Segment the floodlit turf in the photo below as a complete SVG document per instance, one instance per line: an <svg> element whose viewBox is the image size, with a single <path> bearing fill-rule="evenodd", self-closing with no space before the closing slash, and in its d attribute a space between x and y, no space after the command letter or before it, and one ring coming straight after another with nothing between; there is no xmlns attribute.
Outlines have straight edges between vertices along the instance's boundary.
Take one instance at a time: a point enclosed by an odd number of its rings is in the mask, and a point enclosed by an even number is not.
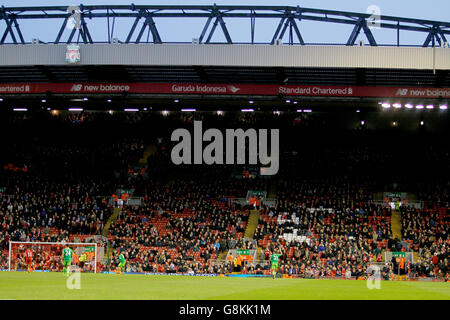
<svg viewBox="0 0 450 320"><path fill-rule="evenodd" d="M322 299L361 299L365 300L376 299L450 299L450 283L434 282L398 282L382 281L380 290L369 290L366 286L366 281L346 280L314 280L292 279L208 277L164 276L93 274L81 274L81 290L69 290L66 286L66 277L61 273L35 273L29 274L22 272L0 272L0 299L19 299L26 300L30 299L57 300L88 299L125 300L129 299L166 300L170 299L211 300L223 299L228 300L253 299L271 300Z"/></svg>

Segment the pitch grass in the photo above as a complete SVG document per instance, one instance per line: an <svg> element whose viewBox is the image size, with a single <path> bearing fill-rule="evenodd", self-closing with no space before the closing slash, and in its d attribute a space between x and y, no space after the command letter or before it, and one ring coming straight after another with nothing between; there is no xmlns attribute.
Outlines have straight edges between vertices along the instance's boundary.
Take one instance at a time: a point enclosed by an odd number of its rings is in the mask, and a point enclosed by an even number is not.
<svg viewBox="0 0 450 320"><path fill-rule="evenodd" d="M381 281L381 289L369 290L366 286L366 281L346 280L315 280L293 279L251 278L164 276L95 274L81 274L81 290L69 290L66 286L66 277L61 273L36 273L28 274L24 272L0 272L0 299L39 300L75 300L79 299L88 300L92 299L103 300L177 300L181 299L192 300L239 300L243 299L256 300L296 300L307 299L353 300L402 299L408 300L437 299L450 300L450 283L434 282L401 282Z"/></svg>

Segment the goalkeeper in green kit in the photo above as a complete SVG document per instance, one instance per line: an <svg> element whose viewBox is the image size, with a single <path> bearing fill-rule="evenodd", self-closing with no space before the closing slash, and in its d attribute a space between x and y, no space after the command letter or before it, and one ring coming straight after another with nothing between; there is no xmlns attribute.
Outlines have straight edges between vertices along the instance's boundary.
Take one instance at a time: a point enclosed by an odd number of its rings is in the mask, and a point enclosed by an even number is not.
<svg viewBox="0 0 450 320"><path fill-rule="evenodd" d="M65 249L64 247L63 252L64 274L68 276L70 272L70 268L72 261L73 250L66 244Z"/></svg>
<svg viewBox="0 0 450 320"><path fill-rule="evenodd" d="M119 258L119 264L118 268L120 273L123 274L124 274L126 261L125 257L123 253L120 253Z"/></svg>
<svg viewBox="0 0 450 320"><path fill-rule="evenodd" d="M281 254L272 254L270 258L271 264L272 262L272 270L273 278L274 280L279 266L279 264L278 266L279 260L279 256L281 256Z"/></svg>

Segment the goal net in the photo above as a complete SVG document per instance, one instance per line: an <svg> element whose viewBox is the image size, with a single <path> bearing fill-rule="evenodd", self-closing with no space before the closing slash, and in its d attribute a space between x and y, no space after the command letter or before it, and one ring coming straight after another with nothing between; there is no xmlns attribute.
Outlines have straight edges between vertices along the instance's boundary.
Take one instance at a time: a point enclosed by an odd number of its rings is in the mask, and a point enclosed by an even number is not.
<svg viewBox="0 0 450 320"><path fill-rule="evenodd" d="M49 272L59 272L63 271L63 250L67 245L72 249L74 253L72 257L71 266L70 270L80 270L83 272L97 272L97 243L68 243L46 242L19 242L9 241L8 271L27 271L27 257L32 263L32 268L34 271Z"/></svg>

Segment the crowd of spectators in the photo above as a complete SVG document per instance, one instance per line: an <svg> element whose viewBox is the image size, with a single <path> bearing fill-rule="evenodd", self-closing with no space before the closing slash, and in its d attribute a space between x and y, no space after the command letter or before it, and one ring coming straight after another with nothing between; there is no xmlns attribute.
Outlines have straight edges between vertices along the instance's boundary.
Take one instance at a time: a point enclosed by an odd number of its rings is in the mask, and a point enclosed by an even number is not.
<svg viewBox="0 0 450 320"><path fill-rule="evenodd" d="M379 262L383 260L381 253L386 246L386 242L392 235L390 224L391 209L379 205L369 204L360 199L362 190L355 190L344 195L333 186L329 186L328 190L316 190L311 186L302 183L297 185L297 189L290 189L290 197L284 192L278 197L278 204L276 208L267 209L261 216L254 237L265 250L263 257L267 260L273 252L281 252L281 267L293 274L329 276L343 276L348 271L354 274L366 269L370 262ZM293 238L285 237L286 234L294 234ZM343 185L344 190L351 191Z"/></svg>

